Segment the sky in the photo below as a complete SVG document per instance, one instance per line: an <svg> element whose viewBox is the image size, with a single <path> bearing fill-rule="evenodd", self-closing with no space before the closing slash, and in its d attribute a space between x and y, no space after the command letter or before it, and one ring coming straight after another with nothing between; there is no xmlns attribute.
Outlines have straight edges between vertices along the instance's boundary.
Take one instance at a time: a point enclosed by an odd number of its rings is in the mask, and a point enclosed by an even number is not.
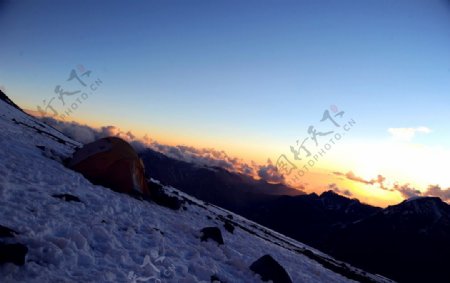
<svg viewBox="0 0 450 283"><path fill-rule="evenodd" d="M450 128L448 110L450 102L450 0L349 1L42 1L0 1L0 88L23 108L37 110L52 101L46 112L66 121L75 121L95 127L112 125L141 137L145 135L162 144L218 149L249 162L266 163L268 159L281 170L280 156L286 156L285 178L293 185L305 187L307 191L322 191L332 184L367 202L382 205L395 203L406 197L395 188L405 185L425 193L429 185L439 185L442 189L450 187L450 176L445 168L450 156ZM308 129L311 125L316 132L317 147ZM299 146L305 138L310 157ZM373 182L379 175L386 179L382 182ZM336 134L342 134L341 138L330 144ZM322 148L326 154L313 159ZM299 152L297 161L291 147ZM329 118L320 122L327 112ZM315 165L307 167L310 159Z"/></svg>

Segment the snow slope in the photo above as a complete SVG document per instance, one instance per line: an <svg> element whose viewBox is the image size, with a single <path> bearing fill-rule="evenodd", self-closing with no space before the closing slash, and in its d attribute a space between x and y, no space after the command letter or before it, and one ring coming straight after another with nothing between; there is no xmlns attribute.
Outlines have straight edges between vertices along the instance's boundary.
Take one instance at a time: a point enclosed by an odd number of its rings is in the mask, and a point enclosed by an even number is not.
<svg viewBox="0 0 450 283"><path fill-rule="evenodd" d="M81 175L64 167L60 161L70 156L75 148L81 145L4 102L0 101L0 223L19 232L14 239L0 240L25 244L29 249L24 266L9 264L0 265L0 282L210 282L213 274L223 282L261 282L260 278L249 269L250 264L266 253L270 254L287 270L294 282L355 282L337 273L343 265L354 278L365 278L366 282L392 282L380 276L371 275L342 263L337 262L320 252L220 208L205 204L173 188L165 188L173 194L190 201L184 205L188 208L174 211L151 202L143 201L92 184ZM214 241L201 242L199 230L210 225L220 227L225 244L219 246ZM80 202L63 200L52 196L56 194L70 194L78 197ZM236 226L234 233L226 231L223 225L226 218Z"/></svg>

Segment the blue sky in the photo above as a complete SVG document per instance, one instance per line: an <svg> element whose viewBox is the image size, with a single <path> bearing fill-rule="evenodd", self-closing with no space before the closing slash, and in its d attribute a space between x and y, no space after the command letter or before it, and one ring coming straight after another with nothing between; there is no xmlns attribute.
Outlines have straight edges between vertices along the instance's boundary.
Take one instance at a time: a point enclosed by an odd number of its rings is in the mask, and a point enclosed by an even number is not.
<svg viewBox="0 0 450 283"><path fill-rule="evenodd" d="M117 1L45 1L0 1L0 33L3 38L0 55L0 84L14 100L24 107L33 108L53 96L55 86L64 83L72 69L81 64L103 81L102 88L76 111L70 118L96 125L112 124L168 142L223 148L234 154L249 154L251 158L274 158L277 152L289 151L289 145L306 134L307 126L318 122L324 110L334 103L359 123L346 142L380 142L390 138L388 129L425 126L433 130L430 134L417 135L414 141L427 146L449 147L448 106L450 102L450 1Z"/></svg>

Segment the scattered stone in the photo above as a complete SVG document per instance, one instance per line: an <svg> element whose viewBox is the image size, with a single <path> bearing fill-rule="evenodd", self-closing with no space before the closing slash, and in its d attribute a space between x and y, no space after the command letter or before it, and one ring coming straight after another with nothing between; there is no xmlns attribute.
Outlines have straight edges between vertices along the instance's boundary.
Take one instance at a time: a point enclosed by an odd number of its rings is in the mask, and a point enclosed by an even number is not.
<svg viewBox="0 0 450 283"><path fill-rule="evenodd" d="M219 245L223 245L224 243L222 235L220 229L217 227L206 227L201 230L202 234L203 233L201 237L201 241L206 241L209 239L213 240L219 244Z"/></svg>
<svg viewBox="0 0 450 283"><path fill-rule="evenodd" d="M43 151L47 148L46 147L41 145L36 145L37 148Z"/></svg>
<svg viewBox="0 0 450 283"><path fill-rule="evenodd" d="M250 267L251 270L260 275L263 281L267 281L271 280L275 283L293 283L289 275L285 269L274 259L270 255L266 254L254 262Z"/></svg>
<svg viewBox="0 0 450 283"><path fill-rule="evenodd" d="M225 220L224 224L224 228L229 232L230 232L232 235L235 229L235 226L233 225L231 221Z"/></svg>
<svg viewBox="0 0 450 283"><path fill-rule="evenodd" d="M25 257L28 251L28 248L24 245L19 243L13 244L8 244L0 243L0 264L8 263L12 263L18 265L24 265L25 261Z"/></svg>
<svg viewBox="0 0 450 283"><path fill-rule="evenodd" d="M61 199L68 202L74 201L72 202L81 202L81 200L76 196L68 194L56 194L52 195L52 197Z"/></svg>
<svg viewBox="0 0 450 283"><path fill-rule="evenodd" d="M218 275L213 274L215 275L211 275L210 282L213 283L222 283L224 282L220 280L217 276Z"/></svg>
<svg viewBox="0 0 450 283"><path fill-rule="evenodd" d="M17 232L7 227L0 225L0 237L14 237Z"/></svg>
<svg viewBox="0 0 450 283"><path fill-rule="evenodd" d="M179 210L182 206L183 202L179 199L177 197L168 195L164 190L163 186L157 183L151 182L149 182L148 185L150 193L150 197L146 198L153 201L159 205L175 210Z"/></svg>

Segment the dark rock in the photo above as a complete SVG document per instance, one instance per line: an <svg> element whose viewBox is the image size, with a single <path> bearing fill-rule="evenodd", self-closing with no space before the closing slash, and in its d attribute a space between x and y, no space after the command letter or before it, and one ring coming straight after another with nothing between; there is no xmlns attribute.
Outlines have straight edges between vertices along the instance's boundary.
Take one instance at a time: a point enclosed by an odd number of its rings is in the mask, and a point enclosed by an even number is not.
<svg viewBox="0 0 450 283"><path fill-rule="evenodd" d="M272 194L280 195L291 194L296 195L303 194L299 191L288 187L282 184L271 184L261 180L256 180L250 176L232 173L225 169L218 167L199 166L193 163L186 162L165 156L165 155L150 149L140 152L140 156L144 163L146 170L152 178L159 180L163 184L170 185L204 202L205 206L207 202L232 211L234 209L248 207L250 202L268 198L267 197Z"/></svg>
<svg viewBox="0 0 450 283"><path fill-rule="evenodd" d="M153 182L149 182L148 185L150 191L150 195L149 199L153 201L159 205L175 210L179 210L183 203L180 199L176 198L178 197L168 195L164 190L163 186L159 184Z"/></svg>
<svg viewBox="0 0 450 283"><path fill-rule="evenodd" d="M0 237L14 237L17 232L7 227L0 225Z"/></svg>
<svg viewBox="0 0 450 283"><path fill-rule="evenodd" d="M76 196L68 194L56 194L52 195L52 197L61 199L68 202L74 201L72 202L81 202L81 200Z"/></svg>
<svg viewBox="0 0 450 283"><path fill-rule="evenodd" d="M13 244L8 244L0 243L0 264L9 263L13 263L17 265L24 265L25 261L25 257L28 251L28 248L24 245L19 243Z"/></svg>
<svg viewBox="0 0 450 283"><path fill-rule="evenodd" d="M216 241L219 245L223 245L224 243L222 235L220 229L217 227L206 227L201 230L202 234L201 241L206 241L209 239Z"/></svg>
<svg viewBox="0 0 450 283"><path fill-rule="evenodd" d="M229 232L233 234L233 233L235 229L234 225L229 221L225 221L224 224L224 228Z"/></svg>
<svg viewBox="0 0 450 283"><path fill-rule="evenodd" d="M220 280L217 276L218 275L213 274L215 275L211 275L210 280L211 283L217 283L217 282L221 283L224 282Z"/></svg>
<svg viewBox="0 0 450 283"><path fill-rule="evenodd" d="M275 283L293 283L289 275L285 269L271 256L267 254L263 256L253 263L250 267L251 270L260 275L263 281L267 281L271 280Z"/></svg>

